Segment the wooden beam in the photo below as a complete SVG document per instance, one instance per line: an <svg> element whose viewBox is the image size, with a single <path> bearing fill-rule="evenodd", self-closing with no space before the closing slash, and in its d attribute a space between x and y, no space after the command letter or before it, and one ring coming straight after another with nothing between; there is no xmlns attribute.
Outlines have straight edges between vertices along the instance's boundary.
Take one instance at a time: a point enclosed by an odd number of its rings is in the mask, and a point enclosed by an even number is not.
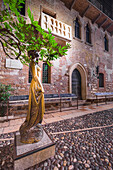
<svg viewBox="0 0 113 170"><path fill-rule="evenodd" d="M75 4L75 2L78 0L73 0L71 6L69 8L71 11L72 9Z"/></svg>
<svg viewBox="0 0 113 170"><path fill-rule="evenodd" d="M102 25L106 24L105 23L108 19L107 17L104 21L99 24L99 28L103 26Z"/></svg>
<svg viewBox="0 0 113 170"><path fill-rule="evenodd" d="M113 24L113 23L111 23L107 25L104 29L105 30L106 30L112 26Z"/></svg>
<svg viewBox="0 0 113 170"><path fill-rule="evenodd" d="M102 14L100 12L99 14L92 22L93 24L100 18Z"/></svg>
<svg viewBox="0 0 113 170"><path fill-rule="evenodd" d="M84 11L81 16L83 17L89 9L91 6L92 5L88 5L86 9Z"/></svg>

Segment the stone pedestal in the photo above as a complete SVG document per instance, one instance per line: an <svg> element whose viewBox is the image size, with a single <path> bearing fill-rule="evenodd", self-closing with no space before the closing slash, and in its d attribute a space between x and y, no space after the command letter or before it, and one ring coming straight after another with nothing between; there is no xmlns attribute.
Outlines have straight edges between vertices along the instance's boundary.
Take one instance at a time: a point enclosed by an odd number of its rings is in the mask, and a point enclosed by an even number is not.
<svg viewBox="0 0 113 170"><path fill-rule="evenodd" d="M14 170L21 170L19 169L23 170L30 167L35 165L53 156L54 156L55 152L55 145L45 131L43 131L43 138L39 142L31 144L24 144L20 142L20 134L18 131L15 135L15 139L14 154L15 154L14 157Z"/></svg>

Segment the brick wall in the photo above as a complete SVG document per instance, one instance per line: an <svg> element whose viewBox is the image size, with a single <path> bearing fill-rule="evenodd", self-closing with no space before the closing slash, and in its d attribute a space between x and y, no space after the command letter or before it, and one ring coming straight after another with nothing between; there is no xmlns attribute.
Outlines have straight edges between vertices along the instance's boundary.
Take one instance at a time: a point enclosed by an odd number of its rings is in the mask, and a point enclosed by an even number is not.
<svg viewBox="0 0 113 170"><path fill-rule="evenodd" d="M40 11L41 5L43 8L47 8L49 11L53 11L56 12L56 19L57 19L71 26L72 26L72 41L70 42L71 46L71 49L66 53L68 54L60 59L58 59L52 63L53 65L51 68L51 83L49 84L42 84L44 85L45 93L68 93L70 92L69 71L72 66L77 63L81 64L83 67L86 73L86 80L88 81L83 83L87 83L86 86L86 95L87 97L92 96L93 92L98 91L113 91L113 66L112 62L113 58L113 38L106 32L107 35L109 40L109 52L104 51L104 40L105 32L95 24L92 24L90 20L85 17L83 17L79 16L78 12L72 9L71 12L64 4L64 3L59 0L35 0L29 1L31 0L26 0L26 9L29 5L30 8L33 12L35 20L39 20L40 16ZM5 68L5 56L1 48L0 49L0 82L7 84L7 83L12 85L15 89L14 93L15 95L19 95L28 94L29 90L28 75L28 67L24 65L22 70L16 69L11 69ZM104 73L105 79L105 87L103 88L99 88L98 83L99 83L97 78L93 75L93 69L95 73L95 66L96 66L99 65L99 68L100 72ZM78 17L80 21L81 25L81 38L80 40L74 37L74 25L73 21L77 18L75 17ZM91 28L91 45L86 43L85 42L85 27L88 22ZM40 62L39 64L42 69L42 63ZM26 15L27 17L27 12Z"/></svg>

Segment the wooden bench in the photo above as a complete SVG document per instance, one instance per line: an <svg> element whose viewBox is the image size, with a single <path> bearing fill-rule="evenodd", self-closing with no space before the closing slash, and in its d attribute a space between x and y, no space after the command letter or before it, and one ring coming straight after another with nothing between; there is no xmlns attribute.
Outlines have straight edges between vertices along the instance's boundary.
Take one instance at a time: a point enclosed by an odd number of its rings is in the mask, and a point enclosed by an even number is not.
<svg viewBox="0 0 113 170"><path fill-rule="evenodd" d="M68 102L70 107L72 100L76 99L77 103L77 110L78 108L78 97L74 94L66 93L68 94L44 94L45 103L52 103L50 102L60 103L60 111L62 111L62 103L64 103ZM20 104L23 100L27 102L29 98L29 95L23 95L19 96L10 96L9 101L9 103L17 102L18 103L19 102Z"/></svg>
<svg viewBox="0 0 113 170"><path fill-rule="evenodd" d="M74 94L66 93L68 94L46 94L44 95L45 101L46 102L53 102L53 101L61 103L60 104L60 113L62 110L62 103L69 102L69 106L70 106L73 99L76 99L77 103L77 110L78 108L78 97Z"/></svg>
<svg viewBox="0 0 113 170"><path fill-rule="evenodd" d="M15 101L28 100L29 99L29 95L21 95L17 96L11 96L9 97L9 101Z"/></svg>
<svg viewBox="0 0 113 170"><path fill-rule="evenodd" d="M112 96L113 96L113 92L105 92L99 93L100 92L96 93L95 94L97 102L97 106L98 106L99 100L100 97L104 97L105 99L105 104L107 104L108 95L109 97Z"/></svg>

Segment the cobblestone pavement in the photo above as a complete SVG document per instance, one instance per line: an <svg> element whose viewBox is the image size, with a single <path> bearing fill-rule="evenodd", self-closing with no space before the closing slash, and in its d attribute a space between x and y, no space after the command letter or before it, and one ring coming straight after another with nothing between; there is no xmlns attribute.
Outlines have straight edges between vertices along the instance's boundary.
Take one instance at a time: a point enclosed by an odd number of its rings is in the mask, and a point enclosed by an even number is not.
<svg viewBox="0 0 113 170"><path fill-rule="evenodd" d="M83 170L112 170L113 168L113 109L103 111L75 118L65 120L44 125L44 127L48 133L48 135L49 133L56 144L56 147L55 156L35 166L28 169L29 170ZM9 135L10 139L8 142L1 143L0 151L1 157L0 163L1 165L1 169L13 169L13 148L12 144L13 140L13 135L12 133L10 134L6 134L4 135ZM92 128L91 130L85 129L83 128ZM6 136L2 135L1 138L5 137ZM76 132L74 131L79 130ZM108 126L111 125L111 127ZM98 129L95 128L98 127Z"/></svg>
<svg viewBox="0 0 113 170"><path fill-rule="evenodd" d="M113 124L113 109L109 109L111 110L107 110L99 112L93 113L79 117L75 118L73 118L61 121L52 123L45 126L47 131L51 133L53 132L66 131L77 129L89 128L94 127L109 125Z"/></svg>

